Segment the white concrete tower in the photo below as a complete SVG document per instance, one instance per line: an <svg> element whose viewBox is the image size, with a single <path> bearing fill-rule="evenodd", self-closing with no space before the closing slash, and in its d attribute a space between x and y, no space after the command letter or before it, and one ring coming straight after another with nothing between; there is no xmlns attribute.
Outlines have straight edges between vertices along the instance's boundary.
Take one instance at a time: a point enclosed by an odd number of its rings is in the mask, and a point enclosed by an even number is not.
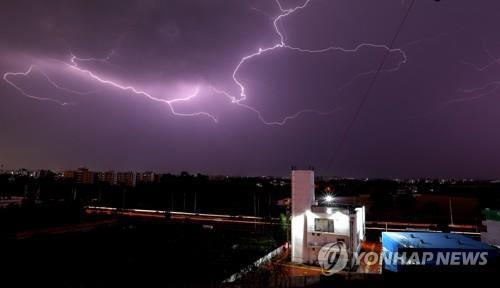
<svg viewBox="0 0 500 288"><path fill-rule="evenodd" d="M303 263L308 260L307 249L307 222L306 211L310 210L315 201L314 190L314 171L308 170L292 170L291 180L292 192L292 204L291 235L292 257L292 262L299 263Z"/></svg>

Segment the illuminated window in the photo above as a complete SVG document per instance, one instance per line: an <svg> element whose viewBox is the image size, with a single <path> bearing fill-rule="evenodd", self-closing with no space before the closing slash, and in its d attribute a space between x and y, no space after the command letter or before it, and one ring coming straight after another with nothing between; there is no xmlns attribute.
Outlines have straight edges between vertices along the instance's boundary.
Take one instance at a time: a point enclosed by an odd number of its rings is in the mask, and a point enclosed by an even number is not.
<svg viewBox="0 0 500 288"><path fill-rule="evenodd" d="M314 230L320 232L334 232L334 223L333 219L327 219L317 218L316 217L315 222Z"/></svg>

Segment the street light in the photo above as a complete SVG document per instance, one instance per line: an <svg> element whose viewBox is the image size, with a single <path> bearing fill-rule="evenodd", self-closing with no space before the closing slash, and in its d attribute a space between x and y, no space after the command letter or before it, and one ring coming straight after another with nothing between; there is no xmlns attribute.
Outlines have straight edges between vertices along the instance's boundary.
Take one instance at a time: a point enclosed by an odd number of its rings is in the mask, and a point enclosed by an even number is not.
<svg viewBox="0 0 500 288"><path fill-rule="evenodd" d="M334 197L330 195L326 195L325 197L324 195L324 202L329 203L333 202L334 198Z"/></svg>

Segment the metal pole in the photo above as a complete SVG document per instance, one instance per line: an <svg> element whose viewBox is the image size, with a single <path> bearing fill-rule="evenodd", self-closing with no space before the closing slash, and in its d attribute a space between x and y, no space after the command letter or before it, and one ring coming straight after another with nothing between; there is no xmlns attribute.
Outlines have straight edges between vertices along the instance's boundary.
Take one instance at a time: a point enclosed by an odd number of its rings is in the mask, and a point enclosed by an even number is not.
<svg viewBox="0 0 500 288"><path fill-rule="evenodd" d="M452 206L451 197L449 197L449 205L450 215L451 225L454 225L453 216Z"/></svg>
<svg viewBox="0 0 500 288"><path fill-rule="evenodd" d="M183 211L186 212L186 193L184 190L183 195Z"/></svg>
<svg viewBox="0 0 500 288"><path fill-rule="evenodd" d="M194 213L198 212L197 211L197 193L195 190L194 195Z"/></svg>
<svg viewBox="0 0 500 288"><path fill-rule="evenodd" d="M255 190L253 195L254 199L253 200L254 204L254 215L256 218L257 214L256 201L256 194ZM254 232L256 229L257 225L256 223L256 219L254 219Z"/></svg>
<svg viewBox="0 0 500 288"><path fill-rule="evenodd" d="M254 190L253 196L254 212L254 216L257 216L256 199L256 194Z"/></svg>
<svg viewBox="0 0 500 288"><path fill-rule="evenodd" d="M123 189L122 198L122 208L125 209L125 203L126 199L125 201L126 196L127 188L125 188Z"/></svg>
<svg viewBox="0 0 500 288"><path fill-rule="evenodd" d="M174 196L173 191L170 192L171 198L171 211L175 210L174 209Z"/></svg>

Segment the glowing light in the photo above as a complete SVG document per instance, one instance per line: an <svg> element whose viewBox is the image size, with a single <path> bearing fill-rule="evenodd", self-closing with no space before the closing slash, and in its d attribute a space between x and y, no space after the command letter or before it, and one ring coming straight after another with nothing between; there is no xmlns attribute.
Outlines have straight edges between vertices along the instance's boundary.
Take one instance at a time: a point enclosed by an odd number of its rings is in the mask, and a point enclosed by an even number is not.
<svg viewBox="0 0 500 288"><path fill-rule="evenodd" d="M471 101L479 99L485 96L487 96L496 91L500 88L500 81L492 81L486 83L483 85L478 87L466 89L459 89L459 91L465 94L472 94L472 96L467 96L451 100L445 103L444 106L448 106L449 105L467 101ZM485 54L489 57L491 61L483 66L480 66L470 62L464 60L460 60L459 63L471 67L478 72L484 72L495 65L500 65L500 58L495 57L488 49L484 49Z"/></svg>
<svg viewBox="0 0 500 288"><path fill-rule="evenodd" d="M23 95L29 98L40 101L46 101L53 102L62 106L73 105L73 103L63 101L51 98L44 97L40 97L30 94L10 80L9 81L9 76L27 76L32 73L33 70L37 67L31 64L28 69L24 72L8 72L3 75L3 78L6 82L17 90ZM58 85L48 77L48 75L42 71L42 74L47 80L51 85L58 89L64 90L67 92L76 93L80 93L75 91L64 88L64 89ZM40 71L42 70L36 69Z"/></svg>
<svg viewBox="0 0 500 288"><path fill-rule="evenodd" d="M482 72L490 68L495 65L500 65L500 58L495 57L488 49L484 49L485 54L489 57L491 61L483 66L477 65L473 63L463 60L459 60L459 63L472 67L474 69L479 72Z"/></svg>
<svg viewBox="0 0 500 288"><path fill-rule="evenodd" d="M329 203L333 202L334 198L332 195L327 195L323 198L324 202Z"/></svg>
<svg viewBox="0 0 500 288"><path fill-rule="evenodd" d="M284 18L291 15L296 12L307 7L312 0L307 0L301 5L289 9L285 9L279 0L275 0L279 8L281 13L273 19L273 23L274 29L279 38L279 42L267 48L259 48L256 52L242 57L233 71L232 76L233 81L238 87L240 92L238 97L229 94L228 92L212 87L213 92L226 96L232 103L256 113L261 122L266 125L284 125L288 121L296 118L304 114L311 113L319 115L329 115L339 110L339 108L327 111L321 111L313 109L303 109L291 115L286 116L280 121L266 121L259 110L251 106L243 103L247 98L246 89L242 82L238 79L237 75L240 69L245 63L253 58L278 49L285 49L302 53L324 53L337 51L347 53L356 53L365 47L383 49L390 52L400 53L402 59L395 67L384 69L380 72L394 72L399 70L401 66L407 62L407 57L404 51L399 48L390 48L386 45L369 43L362 43L350 49L337 46L331 46L320 49L305 49L291 45L285 41L285 38L278 26L279 22ZM359 78L376 73L376 69L358 74L340 89L343 89L350 85Z"/></svg>
<svg viewBox="0 0 500 288"><path fill-rule="evenodd" d="M406 53L400 48L389 48L386 44L362 43L352 48L346 48L338 46L331 46L319 49L307 49L294 46L287 42L279 27L280 21L300 10L307 8L312 0L306 0L300 5L290 8L285 8L279 0L275 0L280 12L272 21L274 30L278 38L278 42L268 47L261 47L255 52L242 57L233 70L232 79L239 91L239 95L235 96L215 87L210 87L213 92L224 96L229 99L231 103L253 112L263 124L281 126L292 120L307 114L314 114L322 116L330 115L340 110L339 107L329 110L303 109L284 117L278 121L272 121L266 120L258 109L242 102L248 99L245 85L239 80L238 75L240 68L251 59L279 49L284 49L301 53L326 53L331 52L356 53L365 48L376 49L382 49L391 53L398 53L402 59L393 67L384 69L380 72L394 72L399 70L401 66L407 62ZM62 62L75 71L100 84L105 85L134 94L142 96L152 101L166 104L173 115L187 117L196 117L200 116L209 118L217 123L217 117L207 112L182 113L175 110L174 104L182 102L188 102L199 96L200 87L195 87L193 92L183 97L168 100L157 97L146 91L132 85L122 84L107 78L78 64L84 62L100 62L116 66L110 62L111 58L115 53L115 48L104 58L80 58L71 53L69 63ZM53 102L63 106L74 105L73 103L46 97L40 97L27 92L8 78L16 76L28 77L31 72L36 68L47 80L53 87L64 92L82 95L93 93L96 91L83 92L70 89L62 86L53 81L41 68L31 65L26 72L8 72L3 75L4 80L23 95L34 100ZM358 79L376 73L375 69L357 74L347 83L341 89L345 88L353 83ZM423 39L407 45L411 45L427 39Z"/></svg>
<svg viewBox="0 0 500 288"><path fill-rule="evenodd" d="M426 115L426 116L430 116L447 108L450 106L461 103L466 102L478 100L495 92L500 89L500 81L493 81L485 83L481 86L472 88L465 89L461 88L457 91L467 96L458 97L447 101L441 104ZM482 66L463 60L458 60L459 63L470 67L476 71L480 73L484 72L496 65L500 65L500 58L495 57L488 49L484 49L485 54L490 58L490 62Z"/></svg>
<svg viewBox="0 0 500 288"><path fill-rule="evenodd" d="M200 91L199 87L195 88L192 94L182 98L177 98L170 100L168 100L156 97L142 90L138 89L133 86L125 85L118 84L118 83L101 77L89 70L82 68L78 65L78 61L82 61L80 59L73 55L70 60L71 64L66 64L71 68L82 73L99 82L105 84L115 87L115 88L131 92L140 95L144 96L153 101L167 104L172 113L177 116L205 116L210 118L217 123L217 118L214 116L206 112L182 113L176 112L172 104L179 102L185 102L197 97ZM86 61L87 59L82 60Z"/></svg>
<svg viewBox="0 0 500 288"><path fill-rule="evenodd" d="M68 67L102 84L108 85L121 90L144 96L150 100L166 104L173 115L186 117L203 116L210 118L216 123L218 122L216 117L207 112L182 113L178 112L174 109L174 103L189 101L198 96L200 90L199 86L195 87L192 93L184 97L168 100L156 97L145 91L130 85L123 85L98 75L90 70L82 67L77 62L88 61L98 61L107 62L112 54L103 59L97 58L79 58L72 54L69 63L64 63ZM61 90L65 92L73 93L82 95L94 93L93 91L89 92L82 92L69 89L61 86L52 80L41 68L31 65L26 72L8 72L3 75L3 79L9 84L25 96L36 100L53 102L63 106L74 105L74 103L65 102L56 99L36 96L25 91L13 82L9 80L9 76L22 76L27 77L36 68L47 80L54 88Z"/></svg>

